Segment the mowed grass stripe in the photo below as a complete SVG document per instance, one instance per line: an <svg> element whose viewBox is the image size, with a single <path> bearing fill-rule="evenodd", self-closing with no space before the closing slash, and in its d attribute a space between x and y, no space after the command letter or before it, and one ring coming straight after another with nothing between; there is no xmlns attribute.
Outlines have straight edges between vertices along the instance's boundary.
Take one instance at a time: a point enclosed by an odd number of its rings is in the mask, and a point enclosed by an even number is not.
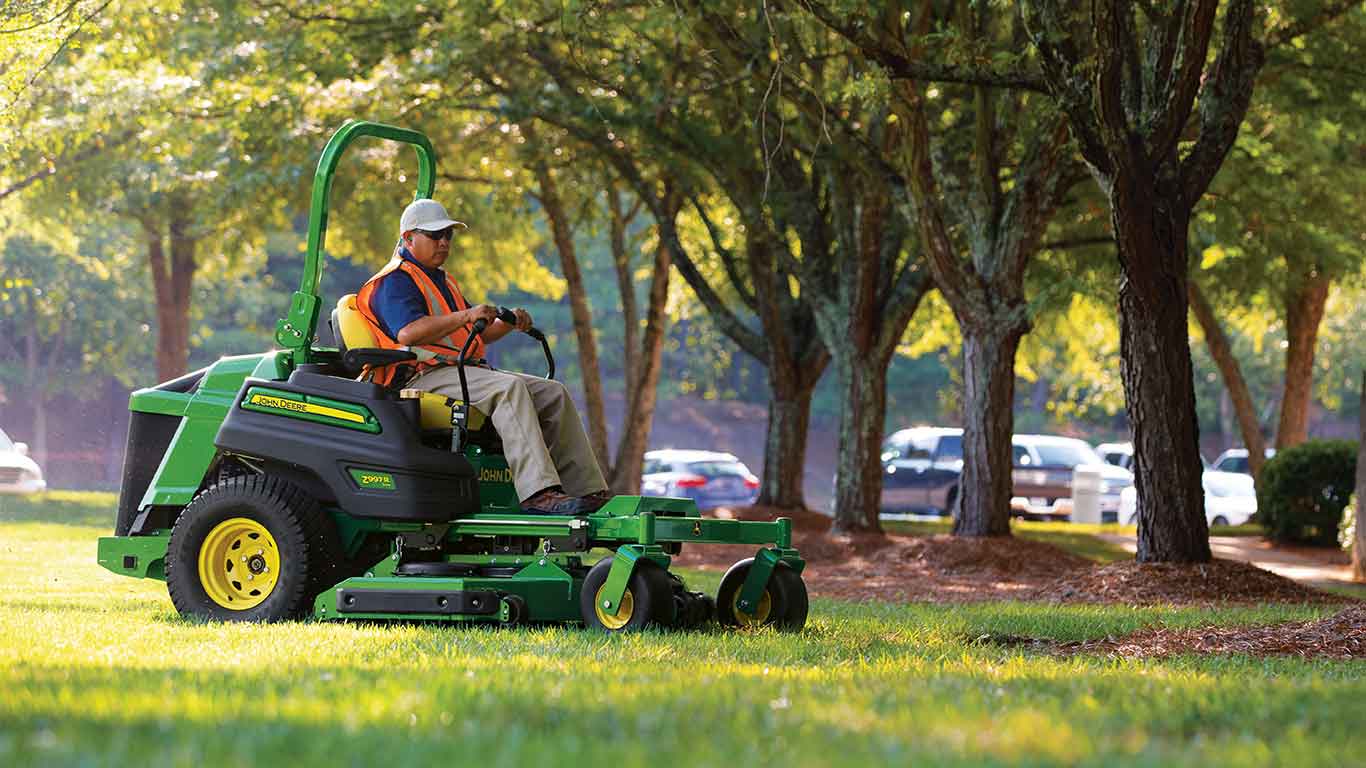
<svg viewBox="0 0 1366 768"><path fill-rule="evenodd" d="M93 542L107 527L28 520L0 524L0 765L222 765L238 763L359 766L477 762L481 765L628 765L847 764L1024 765L1065 764L1198 765L1335 764L1366 749L1356 713L1366 693L1366 663L1223 657L1131 662L1091 656L1063 659L977 641L983 634L1081 640L1158 625L1252 624L1311 618L1332 612L1320 607L1282 606L1210 610L1004 603L946 606L814 601L810 628L802 634L702 632L601 636L566 627L505 630L424 625L326 624L224 625L187 623L176 616L160 582L124 579L97 568ZM714 591L717 574L690 574L690 581Z"/></svg>

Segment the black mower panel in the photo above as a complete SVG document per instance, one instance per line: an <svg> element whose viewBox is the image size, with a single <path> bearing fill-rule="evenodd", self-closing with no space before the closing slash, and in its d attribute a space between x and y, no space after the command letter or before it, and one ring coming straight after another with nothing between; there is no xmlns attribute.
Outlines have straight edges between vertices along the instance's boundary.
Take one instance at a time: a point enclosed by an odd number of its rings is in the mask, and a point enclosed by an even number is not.
<svg viewBox="0 0 1366 768"><path fill-rule="evenodd" d="M476 468L462 455L423 445L420 438L420 416L418 400L397 398L374 384L297 370L284 382L247 378L214 441L218 450L287 470L289 475L311 475L317 482L307 484L331 497L318 500L336 505L354 517L404 522L443 522L480 511Z"/></svg>

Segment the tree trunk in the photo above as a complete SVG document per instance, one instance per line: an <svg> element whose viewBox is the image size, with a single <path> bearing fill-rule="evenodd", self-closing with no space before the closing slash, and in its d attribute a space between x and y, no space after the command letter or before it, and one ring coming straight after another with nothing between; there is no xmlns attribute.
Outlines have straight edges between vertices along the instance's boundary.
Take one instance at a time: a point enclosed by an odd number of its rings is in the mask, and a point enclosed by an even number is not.
<svg viewBox="0 0 1366 768"><path fill-rule="evenodd" d="M156 220L144 220L143 225L157 304L156 311L158 336L156 358L158 381L168 381L185 373L188 365L189 319L195 261L196 240L186 233L188 223L181 214L173 214L170 224L170 252L169 264L165 251L165 239Z"/></svg>
<svg viewBox="0 0 1366 768"><path fill-rule="evenodd" d="M836 533L870 532L881 533L879 517L882 482L881 448L886 410L885 387L886 367L877 359L869 360L856 354L851 346L834 351L833 360L840 385L842 400L840 411L834 529Z"/></svg>
<svg viewBox="0 0 1366 768"><path fill-rule="evenodd" d="M965 536L1010 536L1010 500L1012 493L1012 450L1015 356L1025 329L1012 327L1004 323L965 323L960 319L963 336L964 411L963 416L963 469L959 484L961 510L955 514L953 534Z"/></svg>
<svg viewBox="0 0 1366 768"><path fill-rule="evenodd" d="M1362 372L1362 392L1360 406L1360 419L1359 442L1356 469L1355 535L1352 551L1352 558L1354 579L1359 582L1366 582L1366 370Z"/></svg>
<svg viewBox="0 0 1366 768"><path fill-rule="evenodd" d="M1127 414L1133 431L1138 508L1138 561L1143 562L1208 562L1211 557L1203 500L1194 389L1187 323L1189 270L1186 245L1190 209L1182 200L1178 185L1157 183L1145 184L1123 176L1114 180L1110 190L1112 219L1122 271L1119 299L1121 327L1121 374L1125 389Z"/></svg>
<svg viewBox="0 0 1366 768"><path fill-rule="evenodd" d="M647 314L647 320L640 359L642 368L637 379L632 385L633 396L627 405L613 471L609 479L609 484L614 492L621 494L639 494L644 452L647 447L657 400L657 387L661 371L663 341L667 319L665 314L672 257L669 246L662 239L656 250Z"/></svg>
<svg viewBox="0 0 1366 768"><path fill-rule="evenodd" d="M600 465L607 474L611 474L611 456L609 452L603 393L591 312L573 240L572 228L553 177L544 161L536 163L534 168L540 190L539 199L549 221L566 282L573 322L576 335L588 418L590 443Z"/></svg>
<svg viewBox="0 0 1366 768"><path fill-rule="evenodd" d="M1187 283L1190 308L1202 330L1209 351L1219 369L1236 416L1244 445L1248 451L1249 469L1254 481L1260 477L1260 472L1265 460L1265 444L1253 402L1239 363L1233 354L1229 340L1202 291L1193 279Z"/></svg>
<svg viewBox="0 0 1366 768"><path fill-rule="evenodd" d="M1276 448L1283 449L1304 442L1307 438L1308 412L1311 396L1315 347L1331 281L1321 269L1317 269L1286 294L1287 342L1284 392L1276 438Z"/></svg>
<svg viewBox="0 0 1366 768"><path fill-rule="evenodd" d="M804 489L804 468L812 389L784 385L772 380L778 378L771 372L771 398L769 403L764 462L759 496L755 504L786 509L805 508Z"/></svg>
<svg viewBox="0 0 1366 768"><path fill-rule="evenodd" d="M624 398L628 403L635 397L634 386L640 375L640 361L641 351L639 343L638 313L633 276L631 272L631 256L626 247L626 228L634 213L623 213L620 197L615 186L610 186L607 197L611 220L610 233L610 245L622 306L622 317L624 333L624 379L626 383Z"/></svg>

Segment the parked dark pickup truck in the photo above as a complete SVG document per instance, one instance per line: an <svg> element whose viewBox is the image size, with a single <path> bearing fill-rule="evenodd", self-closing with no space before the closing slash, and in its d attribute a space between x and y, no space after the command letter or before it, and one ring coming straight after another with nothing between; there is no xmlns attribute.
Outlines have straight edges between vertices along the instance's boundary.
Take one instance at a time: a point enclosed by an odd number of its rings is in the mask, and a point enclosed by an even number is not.
<svg viewBox="0 0 1366 768"><path fill-rule="evenodd" d="M1012 439L1014 463L1012 509L1027 518L1046 519L1067 519L1071 512L1072 478L1075 468L1080 465L1096 469L1101 475L1100 509L1103 521L1116 522L1122 489L1133 484L1132 474L1127 470L1107 463L1084 441L1080 439L1045 435L1015 435Z"/></svg>
<svg viewBox="0 0 1366 768"><path fill-rule="evenodd" d="M959 479L962 471L962 430L955 428L921 427L897 431L885 441L881 458L884 472L881 511L885 513L924 513L946 515L951 513L957 503Z"/></svg>

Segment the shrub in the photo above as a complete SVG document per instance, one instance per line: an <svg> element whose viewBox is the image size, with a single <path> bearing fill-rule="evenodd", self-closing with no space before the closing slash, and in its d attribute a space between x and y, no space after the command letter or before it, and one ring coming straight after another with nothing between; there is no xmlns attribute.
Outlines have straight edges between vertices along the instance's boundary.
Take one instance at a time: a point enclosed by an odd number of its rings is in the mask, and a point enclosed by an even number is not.
<svg viewBox="0 0 1366 768"><path fill-rule="evenodd" d="M1264 465L1257 490L1259 519L1273 540L1328 546L1336 546L1342 514L1354 489L1357 445L1347 440L1312 440L1279 452Z"/></svg>

